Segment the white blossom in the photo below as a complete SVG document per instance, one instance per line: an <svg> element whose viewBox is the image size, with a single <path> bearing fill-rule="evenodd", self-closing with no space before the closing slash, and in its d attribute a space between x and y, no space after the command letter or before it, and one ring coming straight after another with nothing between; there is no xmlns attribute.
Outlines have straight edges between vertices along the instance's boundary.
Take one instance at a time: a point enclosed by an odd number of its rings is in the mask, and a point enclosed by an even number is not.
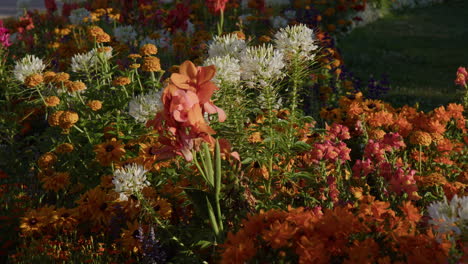
<svg viewBox="0 0 468 264"><path fill-rule="evenodd" d="M255 87L257 83L264 86L283 77L284 76L283 69L285 65L283 61L283 53L278 50L275 50L271 44L254 47L248 47L243 53L240 60L241 62L241 78L251 87Z"/></svg>
<svg viewBox="0 0 468 264"><path fill-rule="evenodd" d="M147 172L141 164L132 163L120 169L114 170L114 176L112 182L114 184L116 192L120 193L120 200L127 200L130 195L140 192L144 187L149 186L149 182L146 179L146 174Z"/></svg>
<svg viewBox="0 0 468 264"><path fill-rule="evenodd" d="M114 31L114 35L117 41L118 41L122 43L129 43L133 42L136 38L137 37L137 33L133 27L130 25L126 25L128 26L120 26L115 28Z"/></svg>
<svg viewBox="0 0 468 264"><path fill-rule="evenodd" d="M33 55L27 55L22 59L16 62L15 67L13 71L13 74L16 79L22 82L24 82L25 78L33 74L40 73L44 70L46 66L43 61L39 58Z"/></svg>
<svg viewBox="0 0 468 264"><path fill-rule="evenodd" d="M79 54L75 54L72 58L71 64L71 68L73 72L88 72L95 69L99 66L100 62L99 53L98 53L96 48L95 48L90 51L86 53ZM108 60L112 57L112 48L110 47L105 47L110 49L111 50L101 53L101 59Z"/></svg>
<svg viewBox="0 0 468 264"><path fill-rule="evenodd" d="M236 34L230 34L222 36L217 36L213 39L212 43L209 44L208 53L211 58L219 56L221 57L229 55L235 58L239 58L239 57L242 52L246 47L245 40L241 39L240 40Z"/></svg>
<svg viewBox="0 0 468 264"><path fill-rule="evenodd" d="M87 18L91 19L91 12L84 8L79 8L71 11L69 18L70 22L75 25L85 24L85 18Z"/></svg>
<svg viewBox="0 0 468 264"><path fill-rule="evenodd" d="M315 38L313 30L302 24L298 25L288 26L279 30L274 36L274 41L276 48L285 54L286 59L291 59L297 55L301 59L310 60L314 59L315 55L316 54L312 53L318 49Z"/></svg>
<svg viewBox="0 0 468 264"><path fill-rule="evenodd" d="M145 94L134 97L129 103L129 115L136 119L138 122L142 122L144 123L149 120L153 118L159 111L163 109L162 98L161 100L163 90L159 91L155 91Z"/></svg>
<svg viewBox="0 0 468 264"><path fill-rule="evenodd" d="M449 204L444 196L444 201L436 202L432 203L428 208L428 212L431 218L429 221L429 223L433 224L439 239L446 234L451 233L458 235L466 234L468 231L468 195L459 199L457 195L455 195Z"/></svg>
<svg viewBox="0 0 468 264"><path fill-rule="evenodd" d="M217 86L221 86L222 84L233 85L238 84L240 81L241 72L240 71L240 61L237 59L228 55L221 57L217 56L217 57L208 58L204 63L205 66L214 65L216 68L216 74L212 80Z"/></svg>

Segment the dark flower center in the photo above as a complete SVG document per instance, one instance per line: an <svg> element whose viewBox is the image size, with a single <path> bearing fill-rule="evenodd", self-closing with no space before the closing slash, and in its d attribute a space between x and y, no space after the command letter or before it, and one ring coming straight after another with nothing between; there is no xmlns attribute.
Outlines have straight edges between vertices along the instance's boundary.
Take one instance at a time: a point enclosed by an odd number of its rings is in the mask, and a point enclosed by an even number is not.
<svg viewBox="0 0 468 264"><path fill-rule="evenodd" d="M110 152L114 150L116 148L112 145L107 145L105 148L106 152Z"/></svg>
<svg viewBox="0 0 468 264"><path fill-rule="evenodd" d="M104 203L99 207L101 211L103 211L108 207L107 203Z"/></svg>
<svg viewBox="0 0 468 264"><path fill-rule="evenodd" d="M61 217L66 218L67 218L71 215L68 213L63 213L61 216Z"/></svg>
<svg viewBox="0 0 468 264"><path fill-rule="evenodd" d="M376 107L376 104L372 103L370 104L368 104L368 108L370 108L371 109Z"/></svg>
<svg viewBox="0 0 468 264"><path fill-rule="evenodd" d="M156 211L159 211L161 208L161 206L159 205L157 205L154 207L152 208Z"/></svg>
<svg viewBox="0 0 468 264"><path fill-rule="evenodd" d="M32 226L37 224L37 222L38 222L36 218L32 217L34 218L32 218L28 221L31 226L32 224Z"/></svg>
<svg viewBox="0 0 468 264"><path fill-rule="evenodd" d="M156 155L158 150L155 146L152 146L149 150L149 154L152 155Z"/></svg>
<svg viewBox="0 0 468 264"><path fill-rule="evenodd" d="M259 165L258 161L255 161L253 165L253 167L257 169L260 168L260 163Z"/></svg>
<svg viewBox="0 0 468 264"><path fill-rule="evenodd" d="M136 239L138 239L140 237L140 233L139 230L135 230L132 234L132 236Z"/></svg>

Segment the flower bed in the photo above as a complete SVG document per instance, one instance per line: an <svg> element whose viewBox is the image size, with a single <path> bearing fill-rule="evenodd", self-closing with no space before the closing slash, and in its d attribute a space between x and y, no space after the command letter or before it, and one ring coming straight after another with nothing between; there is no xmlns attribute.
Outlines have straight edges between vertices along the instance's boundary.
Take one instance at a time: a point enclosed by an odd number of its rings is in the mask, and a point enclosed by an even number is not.
<svg viewBox="0 0 468 264"><path fill-rule="evenodd" d="M2 259L13 263L417 263L463 263L467 261L468 203L468 135L465 108L459 101L426 113L412 107L395 108L381 100L365 98L352 77L343 70L339 53L335 50L329 32L347 26L339 17L364 8L366 3L314 1L296 1L291 8L288 1L194 1L173 3L169 1L102 1L67 1L58 15L53 1L47 1L48 14L26 13L18 19L6 20L0 30L3 59L0 69L2 110L1 115L1 231L5 238L0 246ZM467 71L460 67L455 83L466 88Z"/></svg>

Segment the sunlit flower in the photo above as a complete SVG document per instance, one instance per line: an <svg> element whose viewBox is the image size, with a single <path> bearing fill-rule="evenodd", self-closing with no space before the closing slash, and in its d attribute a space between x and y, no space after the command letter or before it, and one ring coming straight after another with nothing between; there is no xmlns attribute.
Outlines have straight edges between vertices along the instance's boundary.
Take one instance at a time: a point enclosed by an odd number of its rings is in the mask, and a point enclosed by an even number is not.
<svg viewBox="0 0 468 264"><path fill-rule="evenodd" d="M146 174L147 172L142 165L133 163L114 171L114 177L112 181L115 187L116 192L120 193L120 200L127 200L130 195L140 192L144 187L149 185L149 183L146 179Z"/></svg>
<svg viewBox="0 0 468 264"><path fill-rule="evenodd" d="M447 200L444 196L444 201L436 202L432 203L427 209L431 218L432 219L428 221L435 226L435 230L440 238L445 235L451 233L456 235L467 234L468 230L468 196L463 197L459 198L456 194L448 204Z"/></svg>
<svg viewBox="0 0 468 264"><path fill-rule="evenodd" d="M212 80L217 86L222 86L222 84L229 85L239 85L241 73L240 66L240 61L237 59L228 55L220 57L222 56L211 57L206 60L204 64L205 66L214 65L217 71L215 75Z"/></svg>
<svg viewBox="0 0 468 264"><path fill-rule="evenodd" d="M44 70L46 66L41 59L33 55L27 55L22 59L16 62L15 67L13 71L13 74L16 79L22 82L24 82L26 78L26 77L30 76L34 74L41 74L43 70Z"/></svg>
<svg viewBox="0 0 468 264"><path fill-rule="evenodd" d="M276 80L280 79L284 76L283 69L285 65L283 61L283 54L279 50L275 50L272 45L265 45L257 47L249 47L243 52L240 60L241 62L241 71L242 69L241 77L250 87L254 87L258 84L265 86Z"/></svg>
<svg viewBox="0 0 468 264"><path fill-rule="evenodd" d="M214 37L213 42L209 44L208 53L210 58L217 57L223 57L229 55L235 58L240 58L240 54L243 52L246 47L246 44L244 39L239 38L237 34L229 34L227 35Z"/></svg>
<svg viewBox="0 0 468 264"><path fill-rule="evenodd" d="M157 113L163 109L162 98L161 99L163 90L158 91L154 91L146 94L135 96L129 103L129 115L136 119L138 122L142 122L144 123L155 116Z"/></svg>
<svg viewBox="0 0 468 264"><path fill-rule="evenodd" d="M289 26L285 28L280 29L274 36L274 41L276 48L282 52L288 60L292 59L296 56L302 60L313 60L315 56L314 52L318 49L317 42L315 38L313 30L302 24L293 26Z"/></svg>
<svg viewBox="0 0 468 264"><path fill-rule="evenodd" d="M99 162L101 165L106 166L110 165L112 162L116 162L120 160L125 154L125 148L124 150L121 140L117 141L116 139L111 139L111 140L95 146L94 151L96 154L96 158Z"/></svg>

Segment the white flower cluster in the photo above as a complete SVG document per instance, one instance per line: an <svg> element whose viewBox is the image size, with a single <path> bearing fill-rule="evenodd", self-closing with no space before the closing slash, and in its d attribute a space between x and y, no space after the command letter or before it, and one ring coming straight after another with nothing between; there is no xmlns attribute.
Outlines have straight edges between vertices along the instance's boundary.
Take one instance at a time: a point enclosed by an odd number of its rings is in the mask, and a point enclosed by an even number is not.
<svg viewBox="0 0 468 264"><path fill-rule="evenodd" d="M144 187L149 186L149 182L146 179L146 174L147 172L141 164L132 163L120 169L114 170L114 176L112 182L114 184L116 192L120 193L120 200L126 201L130 195L134 194L142 190Z"/></svg>
<svg viewBox="0 0 468 264"><path fill-rule="evenodd" d="M16 61L15 67L13 71L13 74L16 79L22 82L24 82L25 78L33 74L40 73L44 70L46 66L43 61L43 60L33 55L26 55L25 57L18 61Z"/></svg>
<svg viewBox="0 0 468 264"><path fill-rule="evenodd" d="M216 36L213 41L209 46L208 54L210 58L217 57L222 57L228 55L238 59L241 53L246 47L245 40L241 39L240 40L236 34L231 34L223 36Z"/></svg>
<svg viewBox="0 0 468 264"><path fill-rule="evenodd" d="M220 56L208 58L204 63L204 66L215 65L216 69L216 74L212 80L217 86L221 86L221 84L225 84L231 86L239 83L241 75L240 68L240 61L236 58L229 55L225 55L227 56L219 57Z"/></svg>
<svg viewBox="0 0 468 264"><path fill-rule="evenodd" d="M121 42L122 43L129 43L133 42L136 38L137 37L137 33L134 28L130 25L126 25L128 26L119 26L114 29L114 35L117 41Z"/></svg>
<svg viewBox="0 0 468 264"><path fill-rule="evenodd" d="M256 47L249 47L242 53L240 61L241 73L241 77L249 87L255 87L258 83L261 86L265 86L272 82L282 78L284 76L283 69L285 66L283 59L283 53L275 48L270 44Z"/></svg>
<svg viewBox="0 0 468 264"><path fill-rule="evenodd" d="M142 122L144 123L151 119L155 117L156 113L163 109L162 98L161 100L163 90L158 91L154 91L147 94L139 95L133 98L129 103L129 115L136 119L138 122Z"/></svg>
<svg viewBox="0 0 468 264"><path fill-rule="evenodd" d="M449 233L452 233L459 236L463 234L466 235L468 231L468 195L459 199L456 194L448 204L447 200L444 197L444 201L432 203L428 208L428 212L431 218L429 222L435 226L435 230L439 238Z"/></svg>
<svg viewBox="0 0 468 264"><path fill-rule="evenodd" d="M75 54L72 58L71 64L71 68L73 72L88 72L95 69L95 68L99 66L100 62L99 54L96 48L95 48L90 51L86 53L79 54ZM101 55L101 59L108 60L112 57L112 48L110 47L105 47L110 49L111 50L100 53Z"/></svg>
<svg viewBox="0 0 468 264"><path fill-rule="evenodd" d="M315 52L318 48L314 34L313 30L302 24L292 26L288 26L279 30L274 36L274 43L277 49L281 51L285 56L287 60L291 59L295 56L299 56L300 59L307 60L309 61L314 59L315 55L314 51Z"/></svg>
<svg viewBox="0 0 468 264"><path fill-rule="evenodd" d="M91 12L84 8L79 8L71 11L70 14L69 18L70 22L74 25L80 25L85 23L85 18L87 18L91 19Z"/></svg>

